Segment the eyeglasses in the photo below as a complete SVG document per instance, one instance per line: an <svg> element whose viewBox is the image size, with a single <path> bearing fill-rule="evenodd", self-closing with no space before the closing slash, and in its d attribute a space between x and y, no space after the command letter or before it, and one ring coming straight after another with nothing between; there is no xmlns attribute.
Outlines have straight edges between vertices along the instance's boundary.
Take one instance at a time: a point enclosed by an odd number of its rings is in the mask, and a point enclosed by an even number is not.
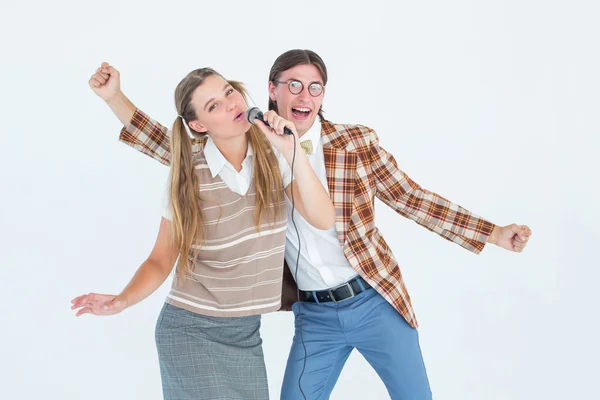
<svg viewBox="0 0 600 400"><path fill-rule="evenodd" d="M274 80L273 82L280 84L287 84L290 92L295 95L299 94L303 91L304 87L303 83L297 80L284 81L280 81ZM310 95L314 97L318 97L323 91L323 86L317 82L312 82L308 87L308 91Z"/></svg>

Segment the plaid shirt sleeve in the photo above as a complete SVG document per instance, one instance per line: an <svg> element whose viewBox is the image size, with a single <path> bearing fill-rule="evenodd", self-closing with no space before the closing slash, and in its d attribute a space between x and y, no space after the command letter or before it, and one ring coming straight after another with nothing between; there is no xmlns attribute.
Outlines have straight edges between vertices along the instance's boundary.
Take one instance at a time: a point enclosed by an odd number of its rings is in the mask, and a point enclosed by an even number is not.
<svg viewBox="0 0 600 400"><path fill-rule="evenodd" d="M422 188L399 169L393 156L382 148L379 144L379 139L374 131L370 129L370 152L373 173L376 181L376 196L402 216L410 219L445 238L477 254L482 251L488 238L495 226L490 222L473 214L467 210L434 193Z"/></svg>
<svg viewBox="0 0 600 400"><path fill-rule="evenodd" d="M119 140L124 143L166 165L170 165L171 156L170 149L170 141L171 131L167 128L151 118L139 109L136 109L129 125L121 129ZM192 149L193 155L202 150L198 140L193 140Z"/></svg>

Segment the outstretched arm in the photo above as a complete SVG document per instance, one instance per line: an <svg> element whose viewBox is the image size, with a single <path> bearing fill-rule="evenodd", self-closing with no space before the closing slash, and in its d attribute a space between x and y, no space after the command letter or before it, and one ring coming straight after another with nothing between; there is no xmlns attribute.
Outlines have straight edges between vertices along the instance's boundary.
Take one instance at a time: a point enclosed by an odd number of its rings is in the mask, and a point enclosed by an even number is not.
<svg viewBox="0 0 600 400"><path fill-rule="evenodd" d="M178 249L173 243L171 233L171 221L162 217L157 239L151 254L141 265L129 283L119 295L111 295L95 293L91 293L79 296L72 300L72 310L78 309L76 317L87 313L100 316L116 314L142 301L162 285L172 269L178 255Z"/></svg>
<svg viewBox="0 0 600 400"><path fill-rule="evenodd" d="M395 158L379 145L379 141L375 132L371 130L370 135L372 170L376 179L377 197L397 212L445 238L475 253L479 253L488 242L513 251L522 251L532 231L526 226L512 224L504 227L500 227L474 214L462 207L453 203L439 195L423 188L411 179L402 171L398 167Z"/></svg>

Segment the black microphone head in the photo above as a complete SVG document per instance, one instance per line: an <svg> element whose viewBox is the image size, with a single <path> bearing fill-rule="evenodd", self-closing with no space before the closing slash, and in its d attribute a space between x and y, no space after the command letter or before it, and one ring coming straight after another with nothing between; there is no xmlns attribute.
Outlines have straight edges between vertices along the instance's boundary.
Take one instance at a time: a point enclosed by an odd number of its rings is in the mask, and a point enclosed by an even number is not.
<svg viewBox="0 0 600 400"><path fill-rule="evenodd" d="M248 122L253 123L256 118L257 118L261 120L263 119L263 114L259 108L257 107L253 107L246 110L246 118Z"/></svg>

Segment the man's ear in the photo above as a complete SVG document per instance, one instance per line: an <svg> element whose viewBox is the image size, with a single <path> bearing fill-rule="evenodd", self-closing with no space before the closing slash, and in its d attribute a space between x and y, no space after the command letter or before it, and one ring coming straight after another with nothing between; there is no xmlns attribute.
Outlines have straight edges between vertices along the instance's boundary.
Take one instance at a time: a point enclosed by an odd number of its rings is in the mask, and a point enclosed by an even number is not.
<svg viewBox="0 0 600 400"><path fill-rule="evenodd" d="M270 80L268 86L269 96L272 101L276 101L276 99L275 92L276 88L275 84L271 81Z"/></svg>

